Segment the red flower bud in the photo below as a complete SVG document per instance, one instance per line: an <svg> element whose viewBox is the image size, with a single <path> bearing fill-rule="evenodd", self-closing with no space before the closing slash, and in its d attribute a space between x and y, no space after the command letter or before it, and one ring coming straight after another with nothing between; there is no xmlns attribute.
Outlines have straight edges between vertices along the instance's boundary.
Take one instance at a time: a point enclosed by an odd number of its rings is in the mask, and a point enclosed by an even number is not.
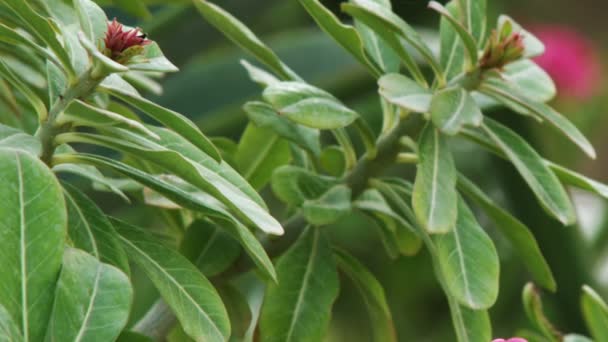
<svg viewBox="0 0 608 342"><path fill-rule="evenodd" d="M483 55L480 61L480 67L485 70L494 68L501 69L507 64L517 60L524 56L524 36L519 33L512 33L510 27L502 29L500 35L494 30L491 35Z"/></svg>
<svg viewBox="0 0 608 342"><path fill-rule="evenodd" d="M106 55L116 61L120 61L123 54L127 49L135 47L142 47L150 43L151 41L147 39L145 34L143 34L139 28L132 29L127 31L124 30L123 25L118 22L115 18L112 22L108 24L108 28L105 39L104 39L106 51Z"/></svg>

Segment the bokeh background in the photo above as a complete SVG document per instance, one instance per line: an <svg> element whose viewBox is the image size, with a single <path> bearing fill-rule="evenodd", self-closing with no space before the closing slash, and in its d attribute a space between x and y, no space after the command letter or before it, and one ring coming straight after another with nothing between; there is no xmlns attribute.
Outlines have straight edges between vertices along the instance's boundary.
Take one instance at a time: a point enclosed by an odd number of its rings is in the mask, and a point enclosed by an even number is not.
<svg viewBox="0 0 608 342"><path fill-rule="evenodd" d="M507 13L539 35L547 44L548 52L538 62L547 68L556 81L560 94L552 104L578 125L594 144L598 152L598 160L592 161L587 159L550 129L505 110L494 110L491 115L513 127L547 157L608 183L608 90L604 81L608 43L608 3L604 0L489 0L491 25L500 13ZM246 101L259 97L260 89L248 79L246 72L238 63L241 58L252 61L204 21L187 1L158 1L150 6L150 14L143 18L112 7L110 1L99 1L106 4L109 16L144 29L151 39L158 41L165 53L182 70L162 81L163 93L147 94L163 105L190 116L208 135L238 139L246 124L246 116L240 108ZM562 331L586 333L579 306L581 284L592 284L605 298L608 294L608 223L606 201L580 191L572 191L580 217L579 226L564 227L546 216L512 167L463 141L455 140L453 145L460 169L472 177L532 229L555 274L559 288L557 294L543 293L548 314ZM357 62L319 30L296 0L224 0L216 2L244 22L277 52L284 61L310 83L329 90L367 118L374 127L379 127L381 117L375 82ZM400 341L455 341L446 302L433 276L429 256L423 251L419 255L392 260L384 253L373 223L363 217L354 216L341 224L327 228L336 243L343 245L359 257L384 284ZM491 311L496 336L514 336L519 328L529 328L521 303L521 290L529 278L523 264L482 215L478 218L496 240L501 258L501 290L498 303ZM370 333L363 302L345 280L326 341L370 341ZM431 42L435 36L439 17L426 8L427 0L392 0L394 10L410 23L421 29ZM108 212L155 226L162 222L153 210L121 203L110 195L96 194L97 198ZM145 311L155 296L142 277L136 304L136 314ZM321 1L338 14L340 0ZM394 169L393 174L410 177L412 169ZM272 203L272 194L266 189L264 193Z"/></svg>

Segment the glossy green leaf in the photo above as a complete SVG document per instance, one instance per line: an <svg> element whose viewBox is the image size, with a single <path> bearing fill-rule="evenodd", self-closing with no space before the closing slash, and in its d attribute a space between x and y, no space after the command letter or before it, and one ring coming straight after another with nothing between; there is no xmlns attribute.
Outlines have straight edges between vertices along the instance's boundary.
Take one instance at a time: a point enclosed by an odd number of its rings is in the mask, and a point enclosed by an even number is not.
<svg viewBox="0 0 608 342"><path fill-rule="evenodd" d="M26 27L30 33L36 36L48 45L48 46L59 59L65 71L70 75L74 76L73 68L68 55L58 38L54 23L48 19L35 12L28 2L21 0L7 0L3 3L10 8Z"/></svg>
<svg viewBox="0 0 608 342"><path fill-rule="evenodd" d="M291 158L289 143L271 130L267 128L257 127L253 124L249 124L240 140L237 152L235 156L235 160L240 171L244 178L256 189L261 189L269 182L275 169L290 162Z"/></svg>
<svg viewBox="0 0 608 342"><path fill-rule="evenodd" d="M560 180L562 182L566 184L574 186L579 188L585 190L592 192L604 198L608 198L608 186L595 180L591 179L564 167L549 161L545 160L545 164L551 169Z"/></svg>
<svg viewBox="0 0 608 342"><path fill-rule="evenodd" d="M64 253L62 267L56 290L53 311L49 324L47 338L53 341L81 341L94 339L109 340L115 340L127 323L130 311L133 293L130 282L127 276L117 268L100 262L97 258L77 249L67 248Z"/></svg>
<svg viewBox="0 0 608 342"><path fill-rule="evenodd" d="M150 233L117 220L111 220L119 234L121 242L128 255L148 276L177 317L180 323L188 335L196 340L205 341L225 341L230 334L230 325L227 313L217 292L210 283L195 266L179 253L164 246L161 242L154 239Z"/></svg>
<svg viewBox="0 0 608 342"><path fill-rule="evenodd" d="M444 17L442 17L440 23L440 61L441 65L445 71L446 77L448 81L453 79L464 71L465 65L465 52L463 43L454 29L453 25ZM452 17L457 18L462 21L463 16L459 2L459 0L453 0L446 4L446 10Z"/></svg>
<svg viewBox="0 0 608 342"><path fill-rule="evenodd" d="M477 42L468 28L462 25L459 20L451 15L451 12L444 7L439 3L435 1L431 1L428 6L442 15L452 26L462 41L466 51L470 66L476 66L478 59L478 55ZM462 0L465 4L468 7L479 1L477 0ZM473 18L466 18L468 14L471 14L468 9L464 11L465 15L465 21L468 22L473 20Z"/></svg>
<svg viewBox="0 0 608 342"><path fill-rule="evenodd" d="M219 30L231 40L267 66L284 80L296 80L300 78L280 60L275 53L262 42L253 32L237 19L220 7L205 0L195 0L194 3L198 10L208 22Z"/></svg>
<svg viewBox="0 0 608 342"><path fill-rule="evenodd" d="M278 284L271 284L267 288L260 319L260 337L263 342L276 342L316 342L322 340L329 325L331 309L339 290L338 277L330 245L319 229L310 226L299 238L295 244L281 257L277 263Z"/></svg>
<svg viewBox="0 0 608 342"><path fill-rule="evenodd" d="M487 0L456 0L459 1L463 9L463 22L466 29L473 37L477 44L477 46L481 48L485 42L484 39L486 37L487 25Z"/></svg>
<svg viewBox="0 0 608 342"><path fill-rule="evenodd" d="M253 65L245 60L240 60L240 64L246 69L251 80L257 83L263 87L271 86L280 82L280 80L273 75L266 71Z"/></svg>
<svg viewBox="0 0 608 342"><path fill-rule="evenodd" d="M543 69L530 59L523 59L509 64L504 67L504 70L501 74L506 82L513 84L521 94L532 94L535 101L544 103L549 101L555 97L557 92L555 84L549 75Z"/></svg>
<svg viewBox="0 0 608 342"><path fill-rule="evenodd" d="M494 304L498 296L499 264L498 256L492 241L480 226L475 217L461 197L458 201L458 220L453 230L446 234L432 236L436 249L437 260L444 276L447 290L460 304L472 309L487 309Z"/></svg>
<svg viewBox="0 0 608 342"><path fill-rule="evenodd" d="M542 159L538 154L525 140L510 129L497 122L487 119L482 127L484 131L496 145L507 157L513 164L530 187L543 207L549 213L565 225L571 224L576 221L576 216L569 198L566 192L553 172L547 167Z"/></svg>
<svg viewBox="0 0 608 342"><path fill-rule="evenodd" d="M150 101L131 93L117 88L113 87L108 89L111 94L132 105L175 132L182 136L211 157L217 161L221 161L221 156L215 147L211 142L200 130L193 122L183 115L158 105Z"/></svg>
<svg viewBox="0 0 608 342"><path fill-rule="evenodd" d="M342 250L335 250L334 254L338 267L355 285L365 302L372 327L373 335L372 341L377 342L386 342L397 341L397 339L392 317L383 288L379 281L353 256Z"/></svg>
<svg viewBox="0 0 608 342"><path fill-rule="evenodd" d="M309 223L317 226L330 224L335 222L346 215L351 211L351 189L344 185L338 185L331 188L325 193L318 198L304 201L302 205L302 213Z"/></svg>
<svg viewBox="0 0 608 342"><path fill-rule="evenodd" d="M319 155L321 148L319 139L320 135L319 130L306 127L296 124L281 116L269 105L262 102L249 102L243 107L251 121L260 127L271 129L275 133L309 151L315 155Z"/></svg>
<svg viewBox="0 0 608 342"><path fill-rule="evenodd" d="M165 57L159 46L156 42L152 42L144 47L142 54L132 59L128 66L130 70L134 71L153 72L167 73L180 71L179 69Z"/></svg>
<svg viewBox="0 0 608 342"><path fill-rule="evenodd" d="M561 341L561 335L547 318L544 313L541 297L539 292L536 288L533 283L528 283L524 288L522 297L523 301L524 311L530 321L536 329L552 342Z"/></svg>
<svg viewBox="0 0 608 342"><path fill-rule="evenodd" d="M90 0L75 0L73 2L77 11L80 22L80 25L87 38L95 45L99 44L104 37L108 27L108 19L104 12L97 4Z"/></svg>
<svg viewBox="0 0 608 342"><path fill-rule="evenodd" d="M281 110L302 100L313 98L318 98L332 100L338 102L337 98L325 90L318 88L303 82L287 81L283 81L270 85L264 90L262 95L265 100L278 110Z"/></svg>
<svg viewBox="0 0 608 342"><path fill-rule="evenodd" d="M36 156L40 154L41 149L40 140L24 132L12 127L7 126L0 124L0 148L9 148L22 150L30 153Z"/></svg>
<svg viewBox="0 0 608 342"><path fill-rule="evenodd" d="M578 129L572 122L546 104L534 101L526 95L520 92L512 86L502 80L495 78L485 80L480 89L485 94L493 97L506 104L515 103L517 106L509 106L517 112L520 107L535 114L547 121L574 143L591 158L596 158L596 151L588 140Z"/></svg>
<svg viewBox="0 0 608 342"><path fill-rule="evenodd" d="M350 0L351 4L343 6L347 11L357 19L361 20L366 23L369 23L366 17L370 17L380 21L384 24L385 29L396 34L414 48L430 66L440 80L444 78L443 71L430 48L426 44L417 32L413 28L397 15L385 7L372 0ZM357 11L349 10L349 8L357 8Z"/></svg>
<svg viewBox="0 0 608 342"><path fill-rule="evenodd" d="M545 52L545 47L543 43L536 37L528 31L522 28L522 26L506 15L500 15L498 19L498 27L502 27L504 25L508 22L512 27L512 31L520 34L523 36L524 50L524 56L527 58L532 58L541 55Z"/></svg>
<svg viewBox="0 0 608 342"><path fill-rule="evenodd" d="M515 253L518 254L522 261L537 283L550 290L555 291L557 286L551 270L540 249L534 236L526 226L516 218L500 207L472 182L463 176L459 174L458 185L463 192L480 206L504 236L508 239L512 246Z"/></svg>
<svg viewBox="0 0 608 342"><path fill-rule="evenodd" d="M16 342L23 341L23 337L19 329L18 325L14 321L8 312L4 307L5 306L0 305L0 331L2 331L2 335L0 335L0 342Z"/></svg>
<svg viewBox="0 0 608 342"><path fill-rule="evenodd" d="M318 0L298 0L317 23L321 29L334 39L337 43L350 53L362 64L369 70L372 75L378 76L382 73L379 68L368 56L365 50L364 42L356 29L349 25L344 24L328 9Z"/></svg>
<svg viewBox="0 0 608 342"><path fill-rule="evenodd" d="M66 235L67 219L66 210L60 186L52 172L37 158L29 153L10 149L0 149L0 179L11 185L0 187L0 217L2 217L2 239L0 239L0 263L4 269L11 272L4 272L0 284L0 303L19 327L24 341L43 341L46 329L46 325L52 309L54 288L60 269Z"/></svg>
<svg viewBox="0 0 608 342"><path fill-rule="evenodd" d="M583 288L583 292L581 300L581 304L584 317L592 337L597 341L604 341L608 339L608 306L604 300L591 288L585 285Z"/></svg>
<svg viewBox="0 0 608 342"><path fill-rule="evenodd" d="M68 234L72 242L74 247L85 251L103 262L117 267L129 276L130 272L127 257L119 242L117 234L114 229L109 220L101 210L94 203L75 187L63 182L65 200L68 211Z"/></svg>
<svg viewBox="0 0 608 342"><path fill-rule="evenodd" d="M285 166L278 169L274 172L271 185L273 191L277 197L289 205L300 206L305 200L316 199L338 182L335 178L319 175L308 170L294 166Z"/></svg>
<svg viewBox="0 0 608 342"><path fill-rule="evenodd" d="M400 107L405 110L420 113L425 113L429 111L432 97L433 95L429 90L422 87L414 81L400 74L389 74L381 77L378 83L380 88L379 91L382 97L390 103Z"/></svg>
<svg viewBox="0 0 608 342"><path fill-rule="evenodd" d="M292 105L286 107L280 110L279 114L284 116L297 123L311 128L324 129L336 129L345 127L353 123L359 116L356 112L338 102L327 99L319 98L310 98L298 102Z"/></svg>
<svg viewBox="0 0 608 342"><path fill-rule="evenodd" d="M181 242L179 249L181 254L188 258L193 264L197 266L206 277L211 277L219 274L227 269L240 255L240 247L236 240L235 240L218 226L209 221L201 220L197 220L188 227Z"/></svg>
<svg viewBox="0 0 608 342"><path fill-rule="evenodd" d="M272 263L260 243L250 231L239 221L218 201L209 195L190 191L160 178L146 173L120 162L105 157L81 154L77 155L69 155L57 156L56 161L59 163L85 163L100 167L110 168L116 172L121 173L162 194L172 201L179 204L184 207L215 218L224 224L221 226L236 239L240 242L254 262L260 269L262 273L270 279L275 279L276 275Z"/></svg>
<svg viewBox="0 0 608 342"><path fill-rule="evenodd" d="M420 223L428 232L433 234L449 232L454 228L458 214L457 203L456 181L457 177L455 165L447 141L431 124L427 124L419 138L419 160L412 201L416 216Z"/></svg>
<svg viewBox="0 0 608 342"><path fill-rule="evenodd" d="M436 127L440 129L443 133L450 135L454 135L460 132L461 128L465 125L473 126L477 126L481 125L484 116L472 97L467 91L462 88L456 88L448 88L440 91L434 94L431 103L429 112L432 120Z"/></svg>

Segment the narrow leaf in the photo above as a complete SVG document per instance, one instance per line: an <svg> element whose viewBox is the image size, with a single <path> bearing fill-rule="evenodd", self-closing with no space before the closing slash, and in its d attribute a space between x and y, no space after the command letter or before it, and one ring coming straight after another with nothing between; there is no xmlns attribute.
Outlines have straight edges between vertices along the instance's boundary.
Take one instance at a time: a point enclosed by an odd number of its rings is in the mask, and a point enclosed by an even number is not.
<svg viewBox="0 0 608 342"><path fill-rule="evenodd" d="M477 43L475 39L469 31L455 18L451 14L445 7L439 3L435 1L431 1L428 6L436 11L442 15L451 24L455 31L459 36L463 43L467 52L468 59L471 66L476 66L478 59L478 54ZM467 6L476 1L477 0L461 0L468 3Z"/></svg>
<svg viewBox="0 0 608 342"><path fill-rule="evenodd" d="M487 25L487 0L457 0L463 8L463 18L464 26L473 37L477 43L478 47L481 47L485 43L484 39L486 35Z"/></svg>
<svg viewBox="0 0 608 342"><path fill-rule="evenodd" d="M475 126L480 126L484 116L472 97L465 89L459 88L448 88L440 91L434 94L432 99L429 113L434 124L438 128L444 133L450 135L454 135L458 133L464 125Z"/></svg>
<svg viewBox="0 0 608 342"><path fill-rule="evenodd" d="M583 288L583 292L581 302L582 309L585 320L593 338L597 341L604 341L608 339L608 306L596 292L590 287L585 285Z"/></svg>
<svg viewBox="0 0 608 342"><path fill-rule="evenodd" d="M465 53L464 46L453 26L446 17L442 17L440 23L440 62L445 72L448 82L465 71ZM459 0L453 0L446 4L446 10L453 18L457 18L461 22L463 17Z"/></svg>
<svg viewBox="0 0 608 342"><path fill-rule="evenodd" d="M420 113L425 113L429 111L433 94L429 90L422 87L418 84L405 76L398 74L389 74L382 77L378 82L380 88L379 91L382 97L390 103L400 107L405 110Z"/></svg>
<svg viewBox="0 0 608 342"><path fill-rule="evenodd" d="M321 98L310 98L298 102L282 109L279 113L284 116L297 123L311 128L324 129L336 129L346 127L355 121L359 116L356 112L338 102Z"/></svg>

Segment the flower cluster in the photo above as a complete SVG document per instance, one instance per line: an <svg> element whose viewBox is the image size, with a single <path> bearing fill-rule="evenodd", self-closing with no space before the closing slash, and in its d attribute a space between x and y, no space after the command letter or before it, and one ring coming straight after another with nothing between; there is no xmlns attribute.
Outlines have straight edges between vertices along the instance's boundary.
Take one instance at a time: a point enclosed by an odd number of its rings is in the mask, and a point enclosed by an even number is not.
<svg viewBox="0 0 608 342"><path fill-rule="evenodd" d="M480 67L485 70L497 68L500 69L506 65L523 57L524 51L524 36L520 33L514 32L510 22L507 22L501 27L500 32L493 30L480 62Z"/></svg>
<svg viewBox="0 0 608 342"><path fill-rule="evenodd" d="M108 29L104 40L105 44L105 54L112 59L120 63L124 64L129 61L132 57L141 53L143 49L143 47L151 42L146 37L139 28L128 30L124 30L124 26L115 19L108 24Z"/></svg>

